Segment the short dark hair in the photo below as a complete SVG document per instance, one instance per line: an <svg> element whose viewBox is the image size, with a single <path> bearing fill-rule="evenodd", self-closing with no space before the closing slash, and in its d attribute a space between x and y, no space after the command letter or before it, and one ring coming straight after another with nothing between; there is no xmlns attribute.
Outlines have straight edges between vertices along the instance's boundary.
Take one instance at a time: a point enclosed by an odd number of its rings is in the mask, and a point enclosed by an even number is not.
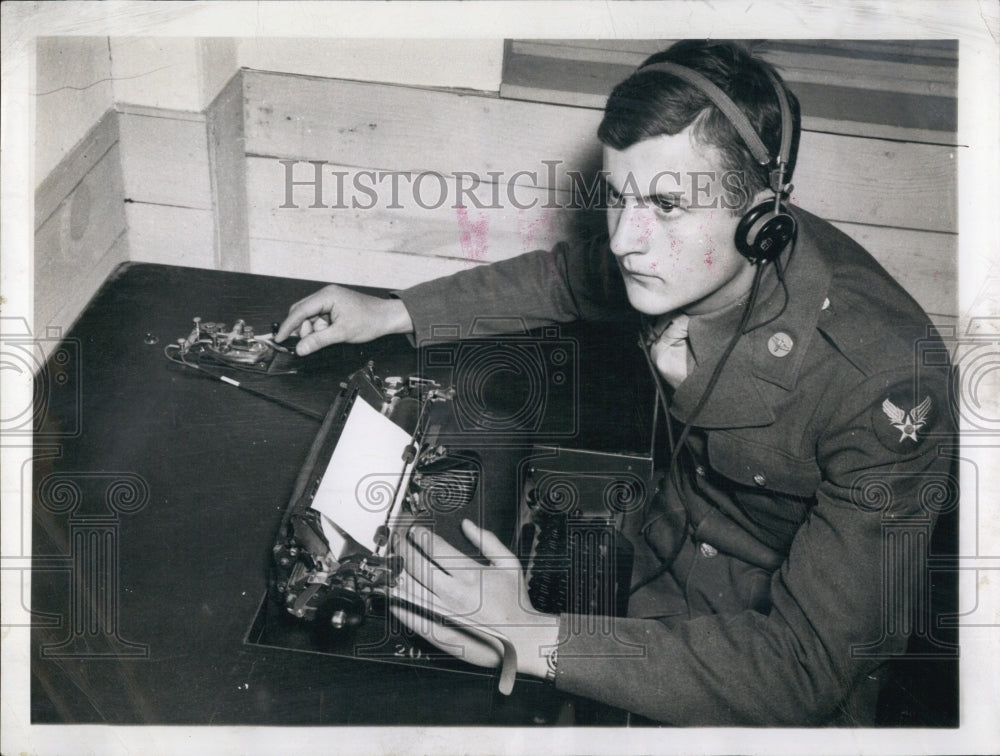
<svg viewBox="0 0 1000 756"><path fill-rule="evenodd" d="M729 120L700 89L665 71L641 71L642 67L615 87L607 102L603 119L598 130L598 138L608 146L622 151L641 141L663 135L675 135L695 122L694 136L703 144L718 149L723 163L721 169L735 171L738 179L731 194L738 214L746 211L755 195L770 186L769 167L760 165ZM789 91L774 68L736 42L715 40L683 40L648 58L643 65L666 61L682 65L706 76L733 100L746 115L772 156L779 153L781 134L781 112L777 96L768 72L772 73L785 91L792 113L793 135L786 180L790 179L795 166L800 132L800 111L797 98Z"/></svg>

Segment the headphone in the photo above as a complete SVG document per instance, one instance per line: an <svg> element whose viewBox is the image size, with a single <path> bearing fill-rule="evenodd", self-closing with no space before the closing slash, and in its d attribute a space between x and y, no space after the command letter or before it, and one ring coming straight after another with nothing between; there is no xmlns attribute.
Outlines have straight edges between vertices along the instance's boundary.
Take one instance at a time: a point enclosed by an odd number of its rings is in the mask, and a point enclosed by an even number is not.
<svg viewBox="0 0 1000 756"><path fill-rule="evenodd" d="M790 105L782 85L770 71L766 72L776 93L781 113L781 137L778 155L772 157L747 117L731 98L705 76L685 66L665 61L642 66L637 72L660 71L672 74L697 88L711 100L736 129L758 163L769 168L769 184L775 196L747 211L738 224L735 234L735 246L741 255L757 266L747 307L743 311L740 323L715 367L703 392L678 438L674 439L669 420L669 404L663 393L660 381L656 379L658 403L666 411L671 450L667 479L674 475L679 454L696 419L707 402L728 359L740 338L746 333L751 313L754 309L766 264L775 262L778 279L785 286L778 258L782 251L796 238L797 224L781 202L791 190L791 184L785 181L792 146L793 124ZM674 544L674 553L663 558L661 567L631 589L632 593L667 572L683 542L682 538ZM644 341L639 341L654 377L656 370ZM666 516L666 512L646 521L642 527L643 535L661 517ZM687 526L691 524L691 515L682 496Z"/></svg>
<svg viewBox="0 0 1000 756"><path fill-rule="evenodd" d="M637 72L662 71L683 79L706 95L726 117L741 136L744 142L760 165L770 167L770 187L775 194L773 202L768 200L749 209L739 222L735 234L735 245L740 254L755 264L772 262L795 239L797 232L796 222L783 205L781 199L791 191L791 184L786 182L786 173L791 150L793 126L790 106L783 87L770 71L765 71L776 92L781 114L781 137L779 153L772 157L747 117L730 97L705 76L687 67L672 62L664 61L642 66Z"/></svg>

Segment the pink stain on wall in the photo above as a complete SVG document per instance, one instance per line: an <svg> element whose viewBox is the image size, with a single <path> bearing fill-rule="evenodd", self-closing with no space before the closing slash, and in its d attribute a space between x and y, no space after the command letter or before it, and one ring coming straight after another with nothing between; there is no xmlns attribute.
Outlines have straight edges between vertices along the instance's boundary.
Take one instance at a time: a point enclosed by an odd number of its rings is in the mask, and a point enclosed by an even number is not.
<svg viewBox="0 0 1000 756"><path fill-rule="evenodd" d="M455 208L459 227L459 238L463 254L469 259L477 261L484 259L488 250L488 234L489 222L488 217L484 216L478 220L472 221L469 217L467 208L460 206Z"/></svg>

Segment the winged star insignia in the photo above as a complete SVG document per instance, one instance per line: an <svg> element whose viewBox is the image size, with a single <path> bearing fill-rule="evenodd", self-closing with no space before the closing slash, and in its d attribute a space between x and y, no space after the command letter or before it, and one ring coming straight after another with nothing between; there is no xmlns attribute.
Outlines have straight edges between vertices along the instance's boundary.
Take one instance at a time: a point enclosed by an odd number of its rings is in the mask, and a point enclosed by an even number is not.
<svg viewBox="0 0 1000 756"><path fill-rule="evenodd" d="M931 399L929 395L908 413L896 405L888 398L882 403L882 409L892 425L901 432L899 443L908 438L915 442L918 441L917 434L924 426L931 407Z"/></svg>

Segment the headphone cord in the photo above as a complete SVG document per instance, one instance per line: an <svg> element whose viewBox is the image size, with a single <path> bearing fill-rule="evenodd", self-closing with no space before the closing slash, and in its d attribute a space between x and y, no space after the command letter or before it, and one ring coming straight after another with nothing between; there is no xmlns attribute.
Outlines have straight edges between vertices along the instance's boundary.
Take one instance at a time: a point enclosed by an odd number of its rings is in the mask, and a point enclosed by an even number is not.
<svg viewBox="0 0 1000 756"><path fill-rule="evenodd" d="M678 458L692 427L707 403L721 375L722 371L740 339L746 334L774 320L783 313L787 304L787 286L785 289L785 303L778 315L751 329L747 328L750 316L755 306L759 293L765 266L758 266L755 272L749 299L738 326L714 369L700 398L685 424L675 444L672 435L669 408L662 386L660 376L655 370L645 341L641 340L643 351L652 370L658 398L662 404L671 448L671 454L665 478L667 483L675 486L681 495L680 487L676 479ZM672 553L664 561L660 568L630 589L630 595L657 579L669 570L683 542L682 540ZM657 515L643 524L640 531L644 537L653 523L665 516L665 512ZM685 530L690 528L691 521L690 512L682 495L680 497L685 513ZM779 278L784 288L784 277L779 273ZM654 434L656 426L655 421L658 410L654 418Z"/></svg>
<svg viewBox="0 0 1000 756"><path fill-rule="evenodd" d="M765 326L773 322L782 316L785 312L789 303L790 296L787 284L784 275L784 270L781 264L780 258L775 258L772 262L775 267L775 271L783 293L783 302L781 307L777 313L773 316L764 321L746 329L743 333L748 334Z"/></svg>
<svg viewBox="0 0 1000 756"><path fill-rule="evenodd" d="M754 276L750 297L739 324L711 375L709 381L696 406L692 411L672 452L670 462L670 469L673 469L680 452L692 427L707 403L721 375L722 371L741 337L748 333L747 324L756 303L765 266L758 266Z"/></svg>

